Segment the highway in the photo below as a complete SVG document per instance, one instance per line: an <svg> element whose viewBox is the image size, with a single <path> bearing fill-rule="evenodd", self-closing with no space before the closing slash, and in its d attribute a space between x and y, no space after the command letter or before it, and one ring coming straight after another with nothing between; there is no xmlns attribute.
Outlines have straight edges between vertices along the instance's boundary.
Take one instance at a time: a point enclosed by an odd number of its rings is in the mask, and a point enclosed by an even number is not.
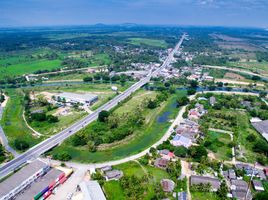
<svg viewBox="0 0 268 200"><path fill-rule="evenodd" d="M150 81L151 77L155 75L160 71L169 65L174 55L174 53L178 51L186 35L184 33L180 40L173 50L171 51L166 59L160 67L154 71L150 72L146 77L142 79L138 82L134 84L122 93L118 95L114 98L99 108L93 113L87 116L81 120L75 123L69 127L53 136L36 145L27 151L0 167L0 178L4 177L16 169L29 160L39 157L42 154L59 144L69 137L77 132L98 118L99 113L104 110L109 110L116 106L117 104L125 99L144 85Z"/></svg>

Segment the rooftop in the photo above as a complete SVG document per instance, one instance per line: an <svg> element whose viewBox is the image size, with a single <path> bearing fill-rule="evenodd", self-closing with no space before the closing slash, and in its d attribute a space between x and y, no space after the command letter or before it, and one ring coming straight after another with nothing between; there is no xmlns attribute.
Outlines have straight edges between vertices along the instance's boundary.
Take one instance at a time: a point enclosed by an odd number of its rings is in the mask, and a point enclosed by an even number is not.
<svg viewBox="0 0 268 200"><path fill-rule="evenodd" d="M86 93L82 94L76 93L62 92L64 93L59 93L58 96L60 96L62 98L71 99L79 101L89 101L94 99L98 97L97 95L90 93Z"/></svg>
<svg viewBox="0 0 268 200"><path fill-rule="evenodd" d="M81 183L80 182L79 186L83 194L84 198L84 199L91 200L106 200L106 199L102 190L98 182L96 181L85 181Z"/></svg>
<svg viewBox="0 0 268 200"><path fill-rule="evenodd" d="M195 175L191 176L191 185L200 184L206 184L210 183L213 189L219 189L220 185L220 181L218 179L209 177L202 176L198 176Z"/></svg>
<svg viewBox="0 0 268 200"><path fill-rule="evenodd" d="M268 143L268 120L264 120L264 121L257 122L253 122L252 124L254 127L266 140Z"/></svg>
<svg viewBox="0 0 268 200"><path fill-rule="evenodd" d="M62 172L62 171L52 168L43 176L39 178L25 190L14 199L16 200L20 200L31 199L41 191L51 184L55 179L59 177L59 176Z"/></svg>
<svg viewBox="0 0 268 200"><path fill-rule="evenodd" d="M47 164L39 160L35 160L24 167L2 182L0 184L0 197L5 195L18 186L24 181L46 166L47 166Z"/></svg>

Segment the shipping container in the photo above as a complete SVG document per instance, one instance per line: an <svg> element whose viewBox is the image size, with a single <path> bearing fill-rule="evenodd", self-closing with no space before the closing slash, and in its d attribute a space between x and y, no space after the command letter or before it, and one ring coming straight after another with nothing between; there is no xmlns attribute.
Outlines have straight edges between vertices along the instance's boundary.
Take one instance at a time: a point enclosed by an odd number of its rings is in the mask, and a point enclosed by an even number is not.
<svg viewBox="0 0 268 200"><path fill-rule="evenodd" d="M73 170L71 168L69 171L68 169L65 173L65 177L69 177L73 172Z"/></svg>
<svg viewBox="0 0 268 200"><path fill-rule="evenodd" d="M42 190L41 193L42 195L48 191L49 190L49 186L48 186Z"/></svg>
<svg viewBox="0 0 268 200"><path fill-rule="evenodd" d="M34 200L38 200L42 195L42 193L40 191L36 196L35 194Z"/></svg>
<svg viewBox="0 0 268 200"><path fill-rule="evenodd" d="M67 179L68 178L64 177L60 180L60 184L63 184Z"/></svg>
<svg viewBox="0 0 268 200"><path fill-rule="evenodd" d="M53 181L50 185L49 183L49 189L53 189L55 187L55 183L57 182Z"/></svg>
<svg viewBox="0 0 268 200"><path fill-rule="evenodd" d="M59 179L63 179L61 178L65 177L65 173L64 172L60 174Z"/></svg>
<svg viewBox="0 0 268 200"><path fill-rule="evenodd" d="M53 192L49 190L48 192L43 195L44 200L45 199L49 197L52 193Z"/></svg>

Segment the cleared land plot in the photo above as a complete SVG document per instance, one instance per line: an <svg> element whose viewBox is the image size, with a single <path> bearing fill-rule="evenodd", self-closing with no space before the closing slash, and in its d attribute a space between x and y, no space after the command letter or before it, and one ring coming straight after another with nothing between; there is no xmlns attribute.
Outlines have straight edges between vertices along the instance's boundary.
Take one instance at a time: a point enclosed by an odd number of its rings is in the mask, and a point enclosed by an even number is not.
<svg viewBox="0 0 268 200"><path fill-rule="evenodd" d="M231 141L231 139L229 135L224 133L218 133L213 131L209 131L205 139L205 143L210 144L206 146L208 149L214 153L215 157L221 160L231 160L232 156L232 152L230 147L228 147L228 145Z"/></svg>
<svg viewBox="0 0 268 200"><path fill-rule="evenodd" d="M111 149L106 149L108 150L94 152L94 153L90 152L84 147L80 148L76 148L71 145L69 141L64 142L62 145L55 148L49 153L54 154L65 151L69 153L74 161L86 163L90 162L91 163L102 162L110 160L114 160L126 157L140 152L149 147L161 138L164 134L170 125L171 124L170 120L175 118L180 108L176 108L176 99L180 96L186 95L186 91L178 91L178 93L172 96L165 102L160 106L156 112L155 110L156 116L152 119L151 119L150 123L147 127L142 130L137 130L137 133L134 133L135 137L125 143L119 145ZM164 116L165 120L161 122L158 122L159 116Z"/></svg>
<svg viewBox="0 0 268 200"><path fill-rule="evenodd" d="M156 47L165 48L167 47L167 43L163 40L152 39L142 38L130 38L129 40L131 44L136 45L145 45L152 46Z"/></svg>

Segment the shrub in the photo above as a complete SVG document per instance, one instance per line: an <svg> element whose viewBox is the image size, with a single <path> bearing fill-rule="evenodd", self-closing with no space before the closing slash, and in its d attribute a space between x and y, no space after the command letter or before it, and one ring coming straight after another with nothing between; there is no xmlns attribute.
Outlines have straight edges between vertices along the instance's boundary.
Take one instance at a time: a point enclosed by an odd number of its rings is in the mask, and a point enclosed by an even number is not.
<svg viewBox="0 0 268 200"><path fill-rule="evenodd" d="M29 143L27 141L20 139L15 139L14 144L15 148L19 150L23 151L29 148Z"/></svg>
<svg viewBox="0 0 268 200"><path fill-rule="evenodd" d="M63 152L59 153L53 154L52 158L57 160L64 161L68 161L72 159L70 158L72 158L70 154L66 152Z"/></svg>

